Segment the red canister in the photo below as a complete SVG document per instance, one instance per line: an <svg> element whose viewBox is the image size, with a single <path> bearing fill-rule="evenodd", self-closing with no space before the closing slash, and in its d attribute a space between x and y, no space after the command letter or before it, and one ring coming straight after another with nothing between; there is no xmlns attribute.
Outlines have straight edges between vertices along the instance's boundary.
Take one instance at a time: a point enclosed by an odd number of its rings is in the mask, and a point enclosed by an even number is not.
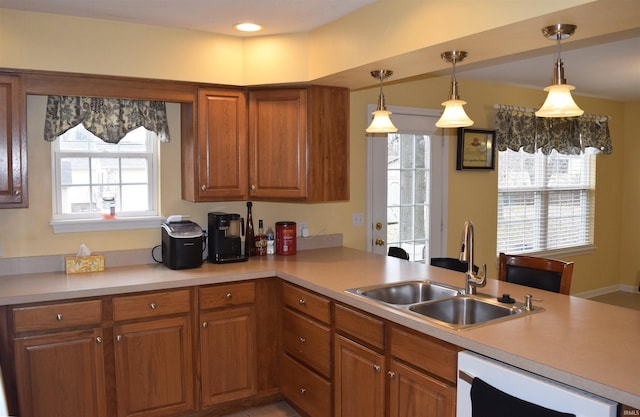
<svg viewBox="0 0 640 417"><path fill-rule="evenodd" d="M276 255L292 255L296 254L296 223L289 221L276 222Z"/></svg>

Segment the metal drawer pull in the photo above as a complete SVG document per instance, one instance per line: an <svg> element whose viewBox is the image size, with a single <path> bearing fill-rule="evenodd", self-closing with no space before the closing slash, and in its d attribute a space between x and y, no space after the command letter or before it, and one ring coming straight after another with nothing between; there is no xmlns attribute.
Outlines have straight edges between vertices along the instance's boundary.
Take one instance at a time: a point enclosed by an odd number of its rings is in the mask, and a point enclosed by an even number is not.
<svg viewBox="0 0 640 417"><path fill-rule="evenodd" d="M381 369L380 365L373 365L373 369L377 372L380 372L381 370Z"/></svg>
<svg viewBox="0 0 640 417"><path fill-rule="evenodd" d="M232 298L232 293L227 293L226 295L226 299L229 300L233 299Z"/></svg>
<svg viewBox="0 0 640 417"><path fill-rule="evenodd" d="M102 339L101 337L97 337L96 339L96 343L100 343L98 344L102 343Z"/></svg>
<svg viewBox="0 0 640 417"><path fill-rule="evenodd" d="M208 321L207 323L206 321L202 323L202 327L205 328L209 327L208 326Z"/></svg>
<svg viewBox="0 0 640 417"><path fill-rule="evenodd" d="M391 371L389 371L388 374L389 378L394 378L396 375L396 373Z"/></svg>
<svg viewBox="0 0 640 417"><path fill-rule="evenodd" d="M61 314L57 314L56 316L56 320L59 321L61 321L63 319L63 315Z"/></svg>
<svg viewBox="0 0 640 417"><path fill-rule="evenodd" d="M302 337L300 337L299 340L300 343L303 344L306 342L306 339Z"/></svg>
<svg viewBox="0 0 640 417"><path fill-rule="evenodd" d="M305 305L306 303L305 299L304 298L300 298L299 300L299 304L301 305Z"/></svg>
<svg viewBox="0 0 640 417"><path fill-rule="evenodd" d="M300 394L303 395L305 394L307 390L305 389L307 388L300 388Z"/></svg>
<svg viewBox="0 0 640 417"><path fill-rule="evenodd" d="M122 339L122 336L121 335L117 335L116 338L116 339L119 343Z"/></svg>
<svg viewBox="0 0 640 417"><path fill-rule="evenodd" d="M157 304L154 302L153 301L150 305L150 308L154 310L157 308Z"/></svg>

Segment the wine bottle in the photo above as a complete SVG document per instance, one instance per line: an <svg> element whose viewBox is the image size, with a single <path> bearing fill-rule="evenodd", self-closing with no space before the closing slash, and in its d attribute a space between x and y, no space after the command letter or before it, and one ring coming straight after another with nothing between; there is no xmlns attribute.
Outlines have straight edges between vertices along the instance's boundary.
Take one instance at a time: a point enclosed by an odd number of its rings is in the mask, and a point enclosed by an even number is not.
<svg viewBox="0 0 640 417"><path fill-rule="evenodd" d="M247 219L246 224L245 247L245 256L250 257L255 256L256 252L255 247L255 243L254 230L252 216L252 202L247 202Z"/></svg>

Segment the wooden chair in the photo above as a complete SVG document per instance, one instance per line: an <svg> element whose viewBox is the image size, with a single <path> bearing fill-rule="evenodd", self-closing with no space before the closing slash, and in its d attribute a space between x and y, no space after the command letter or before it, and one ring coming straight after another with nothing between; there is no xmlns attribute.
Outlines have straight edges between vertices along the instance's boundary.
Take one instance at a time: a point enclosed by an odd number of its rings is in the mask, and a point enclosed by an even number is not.
<svg viewBox="0 0 640 417"><path fill-rule="evenodd" d="M399 247L389 247L388 250L388 256L394 257L406 260L409 260L409 254L403 249Z"/></svg>
<svg viewBox="0 0 640 417"><path fill-rule="evenodd" d="M517 255L511 255L500 253L499 258L499 280L510 282L531 287L555 292L568 295L570 292L571 281L574 263L559 260Z"/></svg>

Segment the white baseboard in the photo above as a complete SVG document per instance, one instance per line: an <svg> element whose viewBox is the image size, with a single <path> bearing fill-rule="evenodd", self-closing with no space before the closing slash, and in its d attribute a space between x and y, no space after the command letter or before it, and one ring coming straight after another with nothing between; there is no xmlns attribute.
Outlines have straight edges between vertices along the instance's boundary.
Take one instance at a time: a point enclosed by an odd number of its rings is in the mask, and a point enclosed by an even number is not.
<svg viewBox="0 0 640 417"><path fill-rule="evenodd" d="M618 291L631 292L638 292L636 287L632 285L618 284L610 286L584 292L573 294L571 295L577 297L584 298L588 299Z"/></svg>

